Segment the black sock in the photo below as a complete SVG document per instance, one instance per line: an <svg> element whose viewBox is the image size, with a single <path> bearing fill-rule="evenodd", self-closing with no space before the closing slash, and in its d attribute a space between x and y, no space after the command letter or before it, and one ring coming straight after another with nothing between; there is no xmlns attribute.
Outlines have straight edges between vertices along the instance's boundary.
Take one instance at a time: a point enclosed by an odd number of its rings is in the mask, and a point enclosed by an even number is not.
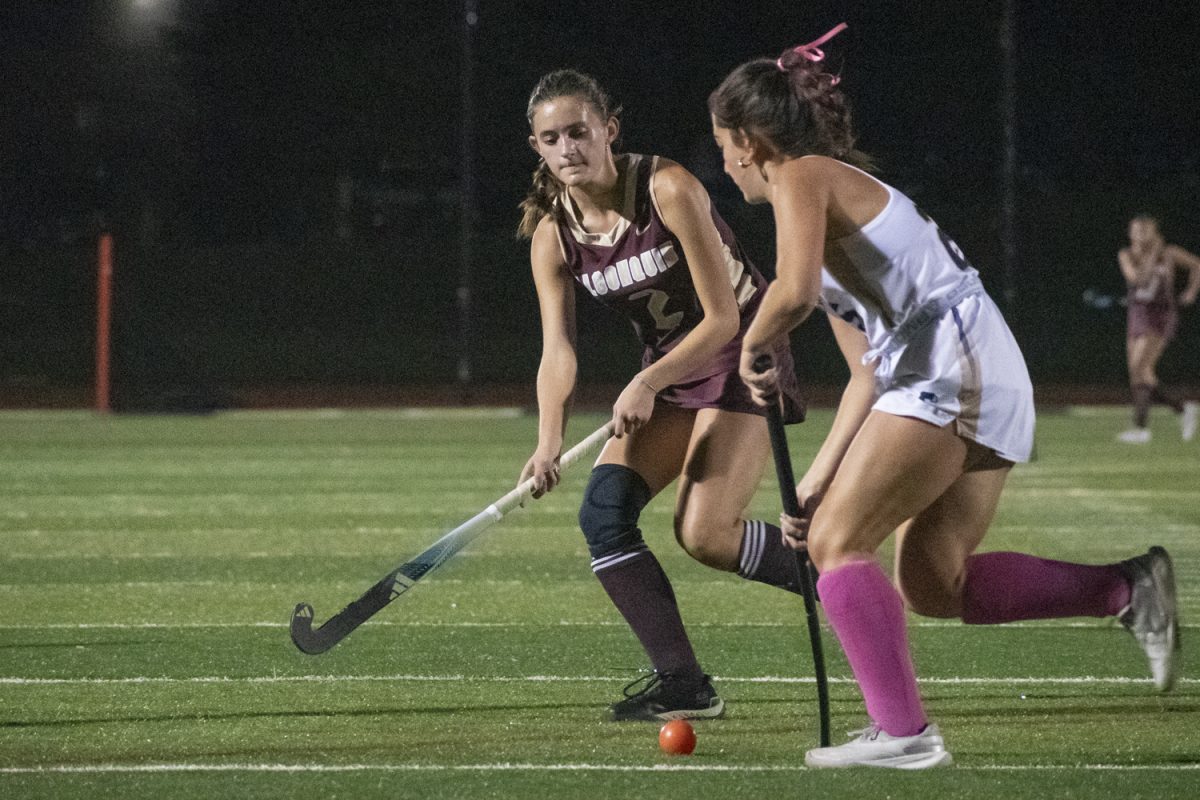
<svg viewBox="0 0 1200 800"><path fill-rule="evenodd" d="M1164 391L1160 385L1151 387L1151 398L1154 402L1169 406L1178 414L1183 412L1184 408L1183 403L1176 397Z"/></svg>
<svg viewBox="0 0 1200 800"><path fill-rule="evenodd" d="M1140 428L1146 428L1148 423L1148 418L1153 390L1151 386L1144 384L1137 384L1132 386L1132 392L1134 404L1134 409L1133 422L1135 427Z"/></svg>
<svg viewBox="0 0 1200 800"><path fill-rule="evenodd" d="M688 679L699 679L704 673L697 660L682 621L672 587L655 556L641 543L630 550L620 551L592 560L592 568L604 589L636 635L657 671Z"/></svg>
<svg viewBox="0 0 1200 800"><path fill-rule="evenodd" d="M737 572L741 577L781 588L797 594L802 594L799 569L808 562L799 553L783 544L781 531L778 527L759 520L746 520L743 524L743 537L739 554L739 563ZM816 574L812 569L812 583L815 588Z"/></svg>

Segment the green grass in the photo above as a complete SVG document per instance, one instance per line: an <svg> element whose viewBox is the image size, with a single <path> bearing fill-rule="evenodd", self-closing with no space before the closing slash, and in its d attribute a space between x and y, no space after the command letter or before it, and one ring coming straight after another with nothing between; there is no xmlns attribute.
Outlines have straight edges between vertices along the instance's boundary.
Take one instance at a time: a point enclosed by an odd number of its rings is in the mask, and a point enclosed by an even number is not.
<svg viewBox="0 0 1200 800"><path fill-rule="evenodd" d="M397 564L510 489L534 442L535 421L515 415L383 412L245 412L210 416L97 417L87 413L0 412L0 797L505 797L885 797L1192 797L1200 777L1200 690L1191 676L1165 697L1152 691L1141 654L1126 633L1104 620L1071 620L986 628L913 618L912 638L924 695L956 758L955 768L919 774L804 770L802 752L816 740L815 699L801 604L798 598L698 566L677 549L669 534L672 497L660 497L646 510L643 527L674 582L698 651L729 704L727 718L698 724L697 754L675 759L658 753L655 725L609 723L602 713L645 660L590 573L574 515L586 469L570 472L560 490L504 521L338 647L319 658L301 655L289 642L285 623L296 601L311 601L321 622ZM1174 555L1186 622L1200 612L1200 442L1179 443L1168 414L1156 415L1156 441L1147 447L1120 446L1111 439L1126 420L1122 409L1083 409L1040 417L1037 462L1015 469L985 549L1017 549L1088 562L1112 561L1161 543ZM864 723L863 707L840 650L826 631L835 737ZM809 423L790 429L797 468L814 451L831 415L816 411ZM777 487L769 476L754 501L754 515L776 517ZM602 420L586 415L573 421L570 437L578 440ZM1195 630L1184 632L1185 663L1196 662Z"/></svg>

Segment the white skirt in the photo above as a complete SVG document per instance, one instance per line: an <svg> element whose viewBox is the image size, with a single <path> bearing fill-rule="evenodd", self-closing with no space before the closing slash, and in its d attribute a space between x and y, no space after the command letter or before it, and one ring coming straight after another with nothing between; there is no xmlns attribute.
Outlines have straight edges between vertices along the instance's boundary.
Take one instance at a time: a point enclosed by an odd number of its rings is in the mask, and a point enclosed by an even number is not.
<svg viewBox="0 0 1200 800"><path fill-rule="evenodd" d="M878 398L872 408L890 414L921 419L941 427L954 422L957 434L992 449L1002 458L1016 462L1027 462L1032 454L1035 419L1031 381L1021 352L999 309L987 294L981 292L963 299L935 322L922 328L904 345L884 354L875 372Z"/></svg>

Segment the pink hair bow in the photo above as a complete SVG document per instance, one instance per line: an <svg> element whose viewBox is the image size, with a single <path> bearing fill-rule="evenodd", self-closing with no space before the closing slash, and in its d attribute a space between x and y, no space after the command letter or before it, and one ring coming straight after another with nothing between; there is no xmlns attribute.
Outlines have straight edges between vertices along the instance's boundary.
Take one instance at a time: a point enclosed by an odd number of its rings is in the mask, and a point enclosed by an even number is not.
<svg viewBox="0 0 1200 800"><path fill-rule="evenodd" d="M793 52L806 60L814 63L822 61L826 54L818 47L847 28L847 24L842 22L817 39L809 43L797 46L786 52ZM775 61L778 68L782 73L788 71L782 62L782 56Z"/></svg>

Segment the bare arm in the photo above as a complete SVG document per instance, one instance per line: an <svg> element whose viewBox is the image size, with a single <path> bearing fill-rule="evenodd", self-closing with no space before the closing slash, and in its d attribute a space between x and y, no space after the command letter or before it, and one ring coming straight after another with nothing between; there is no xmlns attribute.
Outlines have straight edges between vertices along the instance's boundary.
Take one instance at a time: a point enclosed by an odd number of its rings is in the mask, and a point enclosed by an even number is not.
<svg viewBox="0 0 1200 800"><path fill-rule="evenodd" d="M740 371L756 402L763 403L766 397L774 394L777 377L774 368L761 374L754 371L753 364L760 356L771 353L774 345L807 318L819 300L828 204L830 191L826 176L811 165L814 160L793 160L779 166L778 185L771 199L777 230L777 277L768 287L761 305L743 343Z"/></svg>
<svg viewBox="0 0 1200 800"><path fill-rule="evenodd" d="M1139 273L1134 264L1130 251L1126 248L1118 251L1118 261L1121 272L1128 286L1133 287L1138 285L1140 277Z"/></svg>
<svg viewBox="0 0 1200 800"><path fill-rule="evenodd" d="M1197 295L1200 290L1200 258L1183 248L1175 245L1169 245L1167 249L1167 254L1175 266L1187 269L1189 273L1187 283L1184 289L1179 295L1178 300L1181 305L1190 306L1196 301Z"/></svg>
<svg viewBox="0 0 1200 800"><path fill-rule="evenodd" d="M842 395L831 429L800 484L809 488L808 494L823 494L830 483L853 439L867 417L876 398L874 370L876 362L863 365L862 360L868 349L867 337L854 326L833 315L827 315L835 338L850 370L850 379Z"/></svg>
<svg viewBox="0 0 1200 800"><path fill-rule="evenodd" d="M535 476L535 498L555 487L558 481L558 458L561 452L577 371L575 344L576 335L574 286L565 269L554 223L545 217L534 232L531 249L531 263L540 310L542 333L542 350L537 379L539 418L537 448L521 472L520 480Z"/></svg>
<svg viewBox="0 0 1200 800"><path fill-rule="evenodd" d="M696 327L689 331L670 352L641 372L624 390L614 406L614 423L617 437L635 429L651 417L655 392L692 374L714 356L737 332L739 325L739 311L729 278L724 255L724 245L712 220L710 201L706 191L697 179L678 164L663 160L654 177L655 195L662 220L680 242L704 316Z"/></svg>

